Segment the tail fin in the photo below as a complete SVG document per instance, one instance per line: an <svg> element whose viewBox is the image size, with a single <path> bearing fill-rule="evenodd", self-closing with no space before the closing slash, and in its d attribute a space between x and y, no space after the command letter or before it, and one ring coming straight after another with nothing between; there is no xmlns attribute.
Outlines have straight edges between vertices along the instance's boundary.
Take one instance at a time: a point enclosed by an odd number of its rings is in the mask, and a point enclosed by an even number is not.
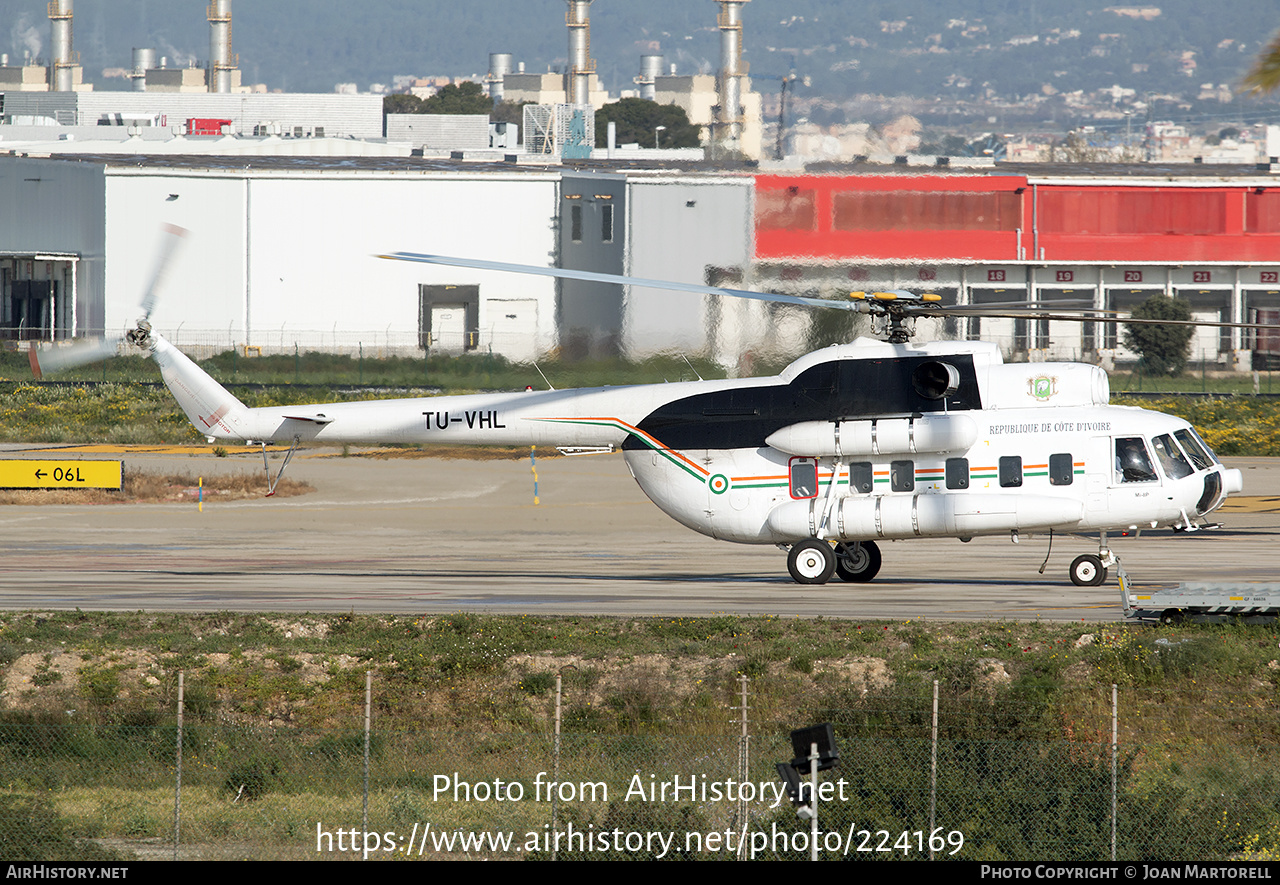
<svg viewBox="0 0 1280 885"><path fill-rule="evenodd" d="M250 429L248 408L191 360L159 335L152 335L152 357L161 369L162 379L193 426L203 435L220 439L245 438Z"/></svg>

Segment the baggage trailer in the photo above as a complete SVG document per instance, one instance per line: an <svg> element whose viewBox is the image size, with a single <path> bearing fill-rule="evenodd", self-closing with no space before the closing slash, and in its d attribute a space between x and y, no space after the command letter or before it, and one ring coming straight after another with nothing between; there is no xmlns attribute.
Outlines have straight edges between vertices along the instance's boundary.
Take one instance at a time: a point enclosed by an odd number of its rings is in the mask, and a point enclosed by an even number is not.
<svg viewBox="0 0 1280 885"><path fill-rule="evenodd" d="M1125 617L1137 620L1157 620L1163 624L1177 624L1185 621L1212 622L1239 618L1247 623L1262 623L1274 620L1280 615L1280 584L1264 583L1230 584L1226 583L1184 582L1176 588L1138 591L1131 589L1127 575L1120 570L1121 599Z"/></svg>

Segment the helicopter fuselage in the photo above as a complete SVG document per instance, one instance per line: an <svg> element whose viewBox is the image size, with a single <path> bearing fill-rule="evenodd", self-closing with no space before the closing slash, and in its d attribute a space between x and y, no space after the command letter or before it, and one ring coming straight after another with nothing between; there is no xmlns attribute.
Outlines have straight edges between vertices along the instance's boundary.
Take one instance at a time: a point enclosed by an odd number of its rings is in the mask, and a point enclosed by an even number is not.
<svg viewBox="0 0 1280 885"><path fill-rule="evenodd" d="M996 346L980 342L893 344L864 340L807 354L775 377L423 398L249 409L158 336L152 350L166 381L194 425L211 439L348 443L434 443L621 448L637 484L658 507L683 525L719 540L789 546L805 540L857 542L918 537L969 537L1012 532L1089 532L1179 525L1188 529L1242 486L1241 473L1225 469L1186 421L1156 412L1112 405L1106 374L1098 367L1073 363L1003 363Z"/></svg>

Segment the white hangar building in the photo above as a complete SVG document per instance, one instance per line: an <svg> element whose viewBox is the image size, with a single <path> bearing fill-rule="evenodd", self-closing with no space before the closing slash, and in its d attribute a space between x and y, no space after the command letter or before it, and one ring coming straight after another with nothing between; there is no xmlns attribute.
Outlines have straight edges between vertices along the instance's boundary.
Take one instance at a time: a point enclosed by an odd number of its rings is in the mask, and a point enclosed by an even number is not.
<svg viewBox="0 0 1280 885"><path fill-rule="evenodd" d="M137 319L139 300L152 272L165 223L189 230L172 265L153 321L156 329L186 351L202 354L246 346L251 351L422 352L494 352L522 362L564 349L568 355L645 354L669 348L710 355L721 349L730 362L735 345L718 340L719 299L649 292L642 298L617 286L562 282L550 278L380 260L377 254L406 251L615 272L694 282L738 278L750 264L753 179L733 174L586 173L558 167L408 158L366 158L215 156L0 156L0 337L25 341L57 341L124 329Z"/></svg>

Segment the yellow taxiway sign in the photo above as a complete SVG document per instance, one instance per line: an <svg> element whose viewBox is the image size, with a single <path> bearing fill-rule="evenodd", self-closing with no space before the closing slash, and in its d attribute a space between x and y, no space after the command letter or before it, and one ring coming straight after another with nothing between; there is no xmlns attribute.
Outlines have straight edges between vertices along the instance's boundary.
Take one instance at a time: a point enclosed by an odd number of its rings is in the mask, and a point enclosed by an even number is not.
<svg viewBox="0 0 1280 885"><path fill-rule="evenodd" d="M122 486L123 470L123 461L113 460L0 460L0 488L95 488L120 490Z"/></svg>

